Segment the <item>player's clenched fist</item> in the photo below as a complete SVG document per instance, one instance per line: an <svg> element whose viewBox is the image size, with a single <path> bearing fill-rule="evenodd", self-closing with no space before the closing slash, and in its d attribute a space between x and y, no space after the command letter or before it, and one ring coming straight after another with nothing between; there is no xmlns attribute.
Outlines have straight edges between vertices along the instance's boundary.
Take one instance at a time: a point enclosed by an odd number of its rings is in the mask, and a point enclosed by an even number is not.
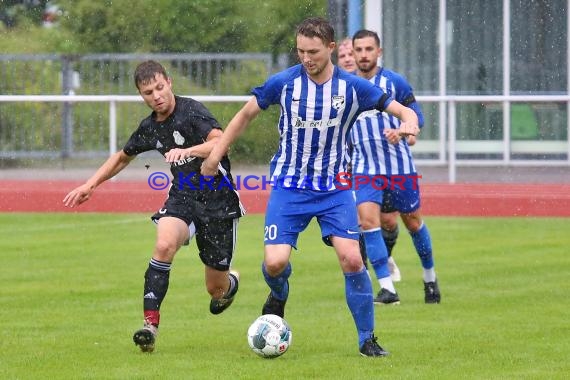
<svg viewBox="0 0 570 380"><path fill-rule="evenodd" d="M420 130L417 124L401 123L398 129L398 132L400 136L406 136L410 135L415 136L420 132Z"/></svg>

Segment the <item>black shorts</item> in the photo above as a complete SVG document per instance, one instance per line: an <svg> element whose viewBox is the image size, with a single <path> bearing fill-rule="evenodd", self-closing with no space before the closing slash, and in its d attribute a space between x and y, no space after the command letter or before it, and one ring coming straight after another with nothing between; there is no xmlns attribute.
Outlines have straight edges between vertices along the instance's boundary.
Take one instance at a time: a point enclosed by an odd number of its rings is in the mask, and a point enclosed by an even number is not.
<svg viewBox="0 0 570 380"><path fill-rule="evenodd" d="M383 195L383 199L381 207L381 213L390 213L398 211L393 204L390 193L385 191Z"/></svg>
<svg viewBox="0 0 570 380"><path fill-rule="evenodd" d="M207 266L220 271L224 271L229 270L233 257L237 234L237 227L239 219L238 217L232 219L226 218L211 218L205 219L194 216L186 211L189 207L184 207L176 202L172 198L168 198L163 207L156 213L151 218L156 224L161 217L175 217L184 221L189 227L193 224L195 228L196 241L201 261Z"/></svg>

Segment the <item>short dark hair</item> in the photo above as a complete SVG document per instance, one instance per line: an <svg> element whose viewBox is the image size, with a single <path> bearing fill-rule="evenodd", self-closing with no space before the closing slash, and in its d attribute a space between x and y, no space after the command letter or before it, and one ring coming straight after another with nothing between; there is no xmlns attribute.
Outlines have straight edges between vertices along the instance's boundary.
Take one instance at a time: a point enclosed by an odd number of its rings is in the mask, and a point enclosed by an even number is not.
<svg viewBox="0 0 570 380"><path fill-rule="evenodd" d="M164 78L168 78L167 72L163 66L159 63L152 60L148 60L141 63L136 67L134 75L134 81L138 90L140 84L146 85L155 78L156 74L160 74L164 76Z"/></svg>
<svg viewBox="0 0 570 380"><path fill-rule="evenodd" d="M380 47L380 39L377 33L373 31L365 29L362 29L357 31L354 35L352 40L354 45L355 40L364 38L369 37L373 37L375 41L377 46Z"/></svg>
<svg viewBox="0 0 570 380"><path fill-rule="evenodd" d="M296 35L300 35L311 38L316 37L322 40L325 45L331 42L335 42L334 30L330 23L325 19L318 17L306 18L302 23L298 25Z"/></svg>

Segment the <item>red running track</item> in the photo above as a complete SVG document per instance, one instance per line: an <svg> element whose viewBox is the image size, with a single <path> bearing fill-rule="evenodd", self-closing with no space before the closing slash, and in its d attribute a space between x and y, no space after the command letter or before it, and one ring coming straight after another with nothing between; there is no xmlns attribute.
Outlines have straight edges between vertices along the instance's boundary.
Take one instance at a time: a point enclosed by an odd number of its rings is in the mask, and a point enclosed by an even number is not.
<svg viewBox="0 0 570 380"><path fill-rule="evenodd" d="M422 213L426 215L447 216L523 216L570 217L570 184L492 184L486 183L470 184L432 184L426 183L421 185L422 197ZM125 181L107 182L100 186L89 201L78 207L71 209L64 207L62 201L66 193L81 183L76 181L51 181L1 180L0 185L0 212L153 212L160 208L166 196L166 191L151 190L146 182L131 182ZM249 214L264 213L269 190L239 190L242 201Z"/></svg>

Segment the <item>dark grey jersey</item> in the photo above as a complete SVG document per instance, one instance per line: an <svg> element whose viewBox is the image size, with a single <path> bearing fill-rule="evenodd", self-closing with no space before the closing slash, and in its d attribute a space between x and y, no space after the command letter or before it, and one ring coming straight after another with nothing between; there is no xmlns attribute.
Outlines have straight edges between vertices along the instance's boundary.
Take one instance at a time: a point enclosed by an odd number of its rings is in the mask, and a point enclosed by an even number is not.
<svg viewBox="0 0 570 380"><path fill-rule="evenodd" d="M214 178L205 178L201 176L200 169L203 159L196 157L191 157L177 162L171 163L172 183L169 193L169 198L173 198L178 206L189 208L182 213L186 215L190 212L194 219L227 218L240 217L243 213L230 171L230 161L226 155L220 163L219 172ZM184 149L204 143L212 129L221 129L218 122L205 106L201 103L192 99L175 96L176 105L173 112L165 121L157 122L154 112L142 121L137 129L131 136L122 150L129 156L152 150L158 150L163 156L169 151L176 148Z"/></svg>

